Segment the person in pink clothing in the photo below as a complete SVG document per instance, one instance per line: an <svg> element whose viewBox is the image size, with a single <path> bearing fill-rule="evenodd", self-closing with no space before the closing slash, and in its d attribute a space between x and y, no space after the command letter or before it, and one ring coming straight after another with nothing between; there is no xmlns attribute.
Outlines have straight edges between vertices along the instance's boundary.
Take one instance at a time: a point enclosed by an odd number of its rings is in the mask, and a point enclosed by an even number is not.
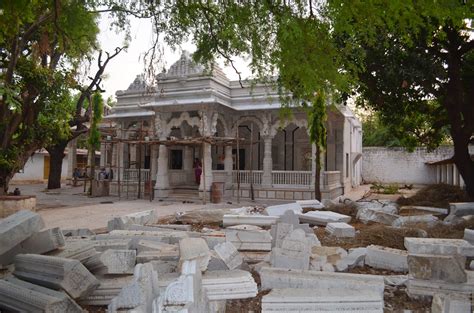
<svg viewBox="0 0 474 313"><path fill-rule="evenodd" d="M198 186L200 184L200 180L202 172L202 165L199 159L197 158L195 158L194 164L193 168L194 168L195 177L195 181Z"/></svg>

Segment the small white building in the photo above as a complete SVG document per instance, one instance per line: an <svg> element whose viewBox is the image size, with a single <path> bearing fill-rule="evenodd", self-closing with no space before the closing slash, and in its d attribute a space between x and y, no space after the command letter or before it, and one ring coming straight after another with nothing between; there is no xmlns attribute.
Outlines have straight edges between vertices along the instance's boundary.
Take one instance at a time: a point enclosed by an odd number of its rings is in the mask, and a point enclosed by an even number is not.
<svg viewBox="0 0 474 313"><path fill-rule="evenodd" d="M224 182L226 196L237 196L237 185L239 181L241 197L250 197L250 182L254 187L256 198L293 200L314 198L315 156L316 147L309 142L306 113L299 108L292 108L293 115L289 120L280 118L282 105L277 91L262 85L251 86L245 81L243 88L238 81L230 81L216 64L210 73L202 66L194 63L186 51L167 72L159 75L157 85L152 93L141 78L137 77L127 90L116 92L117 103L112 112L104 121L115 124L115 132L110 142L104 141L101 151L103 158L101 165L111 165L115 170L114 180L117 184L131 186L139 174L146 187L152 185L158 198L165 198L184 190L197 193L210 190L212 182ZM322 158L324 163L321 178L323 198L334 198L361 184L361 169L362 135L361 124L348 107L340 105L332 105L328 107L327 136L327 148ZM196 159L201 160L203 169L199 186L195 181L193 165ZM240 143L237 156L237 138L246 140ZM142 144L145 137L150 144Z"/></svg>
<svg viewBox="0 0 474 313"><path fill-rule="evenodd" d="M16 173L11 181L13 183L42 183L48 180L50 165L50 157L48 151L45 149L39 149L27 161L22 171ZM73 153L69 153L71 148L71 143L66 150L62 165L61 180L65 181L72 178L72 172L75 167L81 168L85 168L87 164L87 156L88 150L84 149L74 149ZM75 154L77 160L73 161L72 158Z"/></svg>

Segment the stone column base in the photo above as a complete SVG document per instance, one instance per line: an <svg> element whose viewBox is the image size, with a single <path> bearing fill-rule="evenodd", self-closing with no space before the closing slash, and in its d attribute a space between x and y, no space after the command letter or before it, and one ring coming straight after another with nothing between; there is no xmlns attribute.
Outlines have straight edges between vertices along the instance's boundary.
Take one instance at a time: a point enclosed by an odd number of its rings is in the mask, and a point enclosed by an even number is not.
<svg viewBox="0 0 474 313"><path fill-rule="evenodd" d="M155 194L155 198L167 198L169 195L170 190L168 189L155 189L154 196Z"/></svg>

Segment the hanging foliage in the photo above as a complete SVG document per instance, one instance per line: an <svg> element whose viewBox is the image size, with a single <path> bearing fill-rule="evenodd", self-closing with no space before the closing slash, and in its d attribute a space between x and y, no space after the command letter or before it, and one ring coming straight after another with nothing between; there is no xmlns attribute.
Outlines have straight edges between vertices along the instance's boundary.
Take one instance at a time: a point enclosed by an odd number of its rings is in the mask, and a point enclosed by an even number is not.
<svg viewBox="0 0 474 313"><path fill-rule="evenodd" d="M92 97L92 117L89 138L88 142L91 150L96 150L100 148L100 133L98 127L98 125L102 119L103 111L103 98L99 92L95 92Z"/></svg>

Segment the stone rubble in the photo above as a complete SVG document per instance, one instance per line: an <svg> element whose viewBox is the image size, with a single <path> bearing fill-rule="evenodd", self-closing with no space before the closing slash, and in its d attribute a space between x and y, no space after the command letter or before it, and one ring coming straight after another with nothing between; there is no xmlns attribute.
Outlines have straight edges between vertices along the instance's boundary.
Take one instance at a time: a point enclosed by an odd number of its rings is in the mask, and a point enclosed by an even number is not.
<svg viewBox="0 0 474 313"><path fill-rule="evenodd" d="M229 210L209 209L175 214L176 220L182 224L158 224L154 209L114 218L108 222L109 233L95 235L90 229L61 230L57 228L41 230L45 223L34 213L20 213L0 221L0 234L12 234L16 239L0 255L0 264L15 263L14 277L0 279L0 308L14 311L81 312L81 306L107 306L109 312L167 313L176 312L196 313L200 312L225 313L226 302L230 300L254 298L259 291L273 289L262 297L262 312L314 312L319 311L384 312L384 286L406 286L408 295L433 297L432 312L470 312L471 306L467 300L474 289L474 272L465 269L466 261L474 258L473 231L467 228L463 239L404 238L407 251L372 245L346 250L340 247L323 247L310 225L326 226L325 231L337 239L358 237L349 216L326 210L325 206L314 199L263 208L242 208ZM434 208L410 207L428 214L407 217L398 215L402 208L390 201L356 202L358 219L365 223L374 222L399 227L415 222L430 223L438 221L433 215L442 212ZM409 275L373 275L342 273L363 265L390 271L408 273ZM192 231L191 224L224 224L224 229L204 228L200 231ZM257 271L262 284L259 290L251 271ZM466 210L464 205L455 204L457 210ZM325 201L328 209L338 204ZM313 210L303 214L303 208ZM0 237L0 242L6 242L4 237Z"/></svg>
<svg viewBox="0 0 474 313"><path fill-rule="evenodd" d="M19 244L41 230L44 226L44 222L39 214L25 210L21 210L14 214L0 220L0 256L12 249Z"/></svg>

